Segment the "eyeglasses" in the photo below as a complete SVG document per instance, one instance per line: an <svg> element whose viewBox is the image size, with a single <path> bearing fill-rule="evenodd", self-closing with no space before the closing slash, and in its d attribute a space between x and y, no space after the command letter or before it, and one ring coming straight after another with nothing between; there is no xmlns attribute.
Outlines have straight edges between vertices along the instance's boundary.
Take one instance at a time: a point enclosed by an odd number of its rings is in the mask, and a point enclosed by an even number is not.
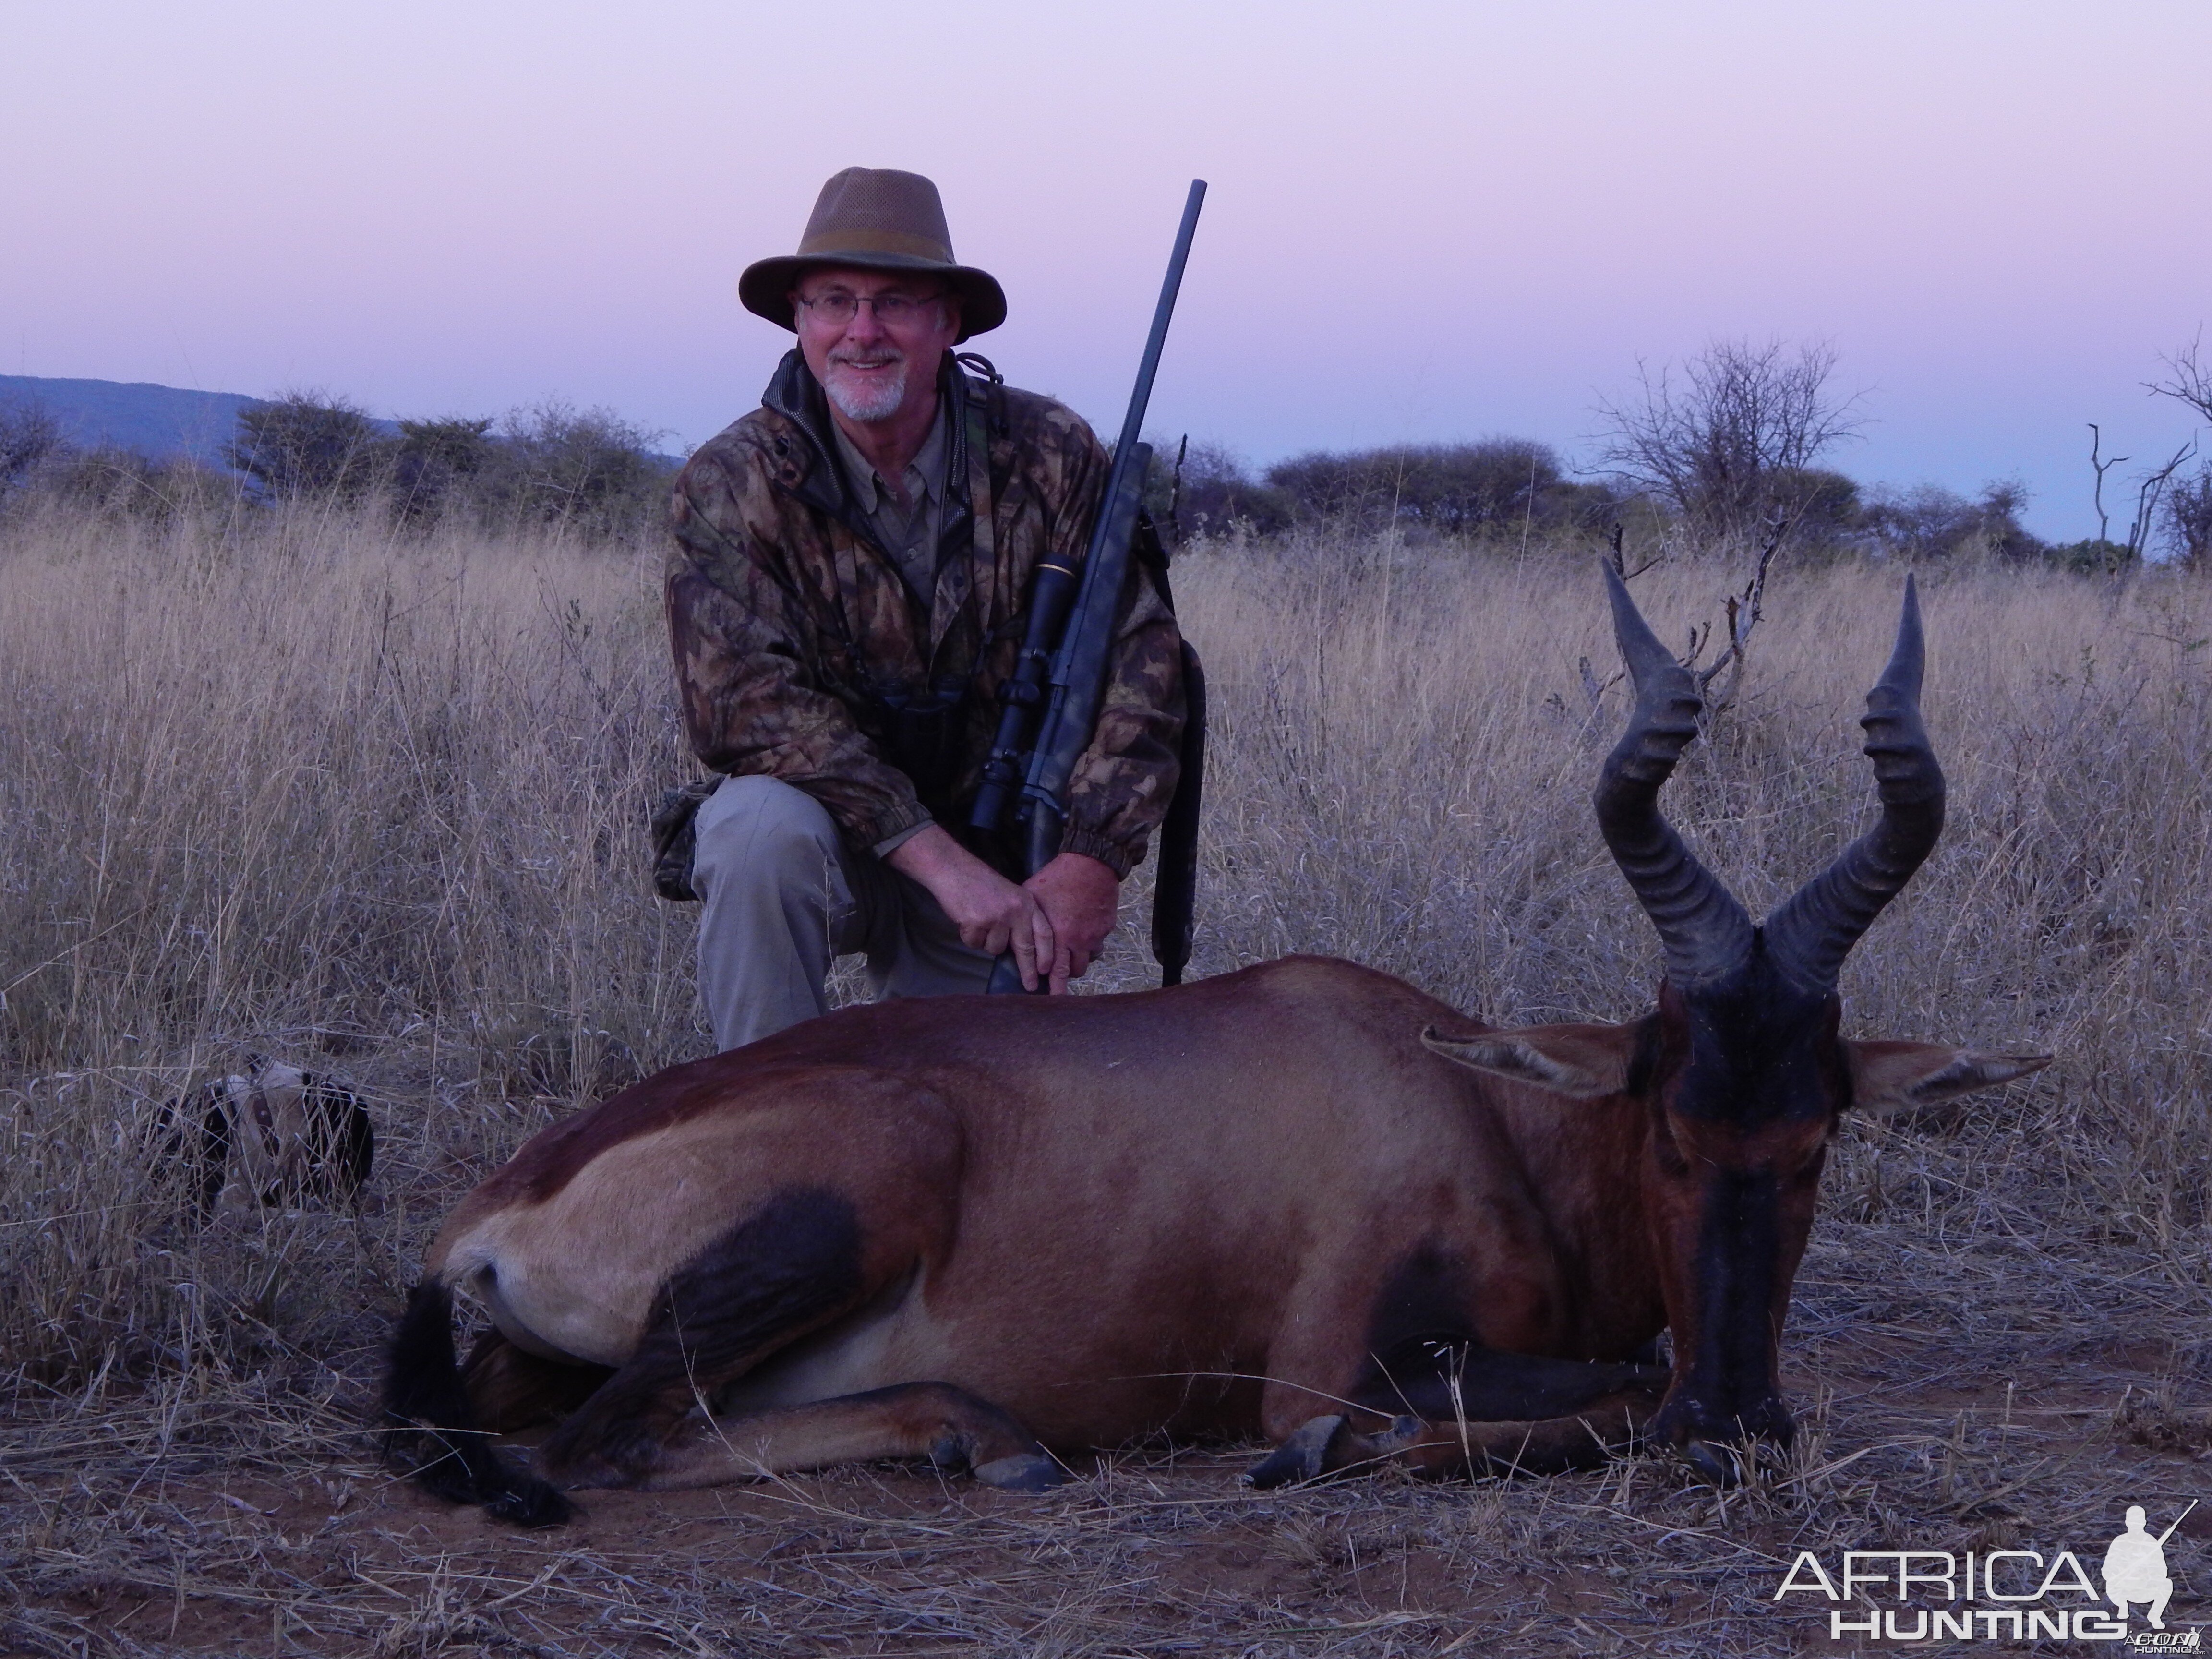
<svg viewBox="0 0 2212 1659"><path fill-rule="evenodd" d="M921 297L896 293L872 295L858 295L842 290L835 290L811 299L793 295L796 304L805 307L818 322L835 326L847 325L854 319L861 304L869 306L878 321L890 327L899 327L917 321L925 310L944 297L941 294Z"/></svg>

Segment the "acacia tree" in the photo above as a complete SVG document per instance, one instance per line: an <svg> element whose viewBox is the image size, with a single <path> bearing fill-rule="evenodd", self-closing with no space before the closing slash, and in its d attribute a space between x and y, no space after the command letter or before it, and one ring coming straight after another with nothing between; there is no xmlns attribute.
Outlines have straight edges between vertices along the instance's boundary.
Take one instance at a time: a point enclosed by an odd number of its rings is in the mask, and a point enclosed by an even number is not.
<svg viewBox="0 0 2212 1659"><path fill-rule="evenodd" d="M392 446L392 494L395 510L408 519L432 520L456 501L488 465L494 448L491 418L451 417L400 421L398 440Z"/></svg>
<svg viewBox="0 0 2212 1659"><path fill-rule="evenodd" d="M1474 535L1542 520L1547 526L1578 501L1577 487L1566 483L1559 456L1547 446L1521 439L1495 438L1468 443L1397 446L1357 452L1311 452L1278 464L1267 474L1267 483L1313 517L1373 531L1401 520L1418 523L1443 534Z"/></svg>
<svg viewBox="0 0 2212 1659"><path fill-rule="evenodd" d="M1807 480L1822 476L1814 464L1824 453L1859 429L1858 398L1839 398L1830 386L1838 355L1826 342L1801 345L1791 351L1778 338L1760 345L1747 340L1716 341L1682 366L1679 377L1664 366L1656 374L1639 363L1639 397L1601 406L1601 459L1623 480L1673 506L1696 534L1724 540L1748 540L1778 519L1792 520L1804 508Z"/></svg>
<svg viewBox="0 0 2212 1659"><path fill-rule="evenodd" d="M274 497L329 495L349 499L364 492L374 480L381 447L375 425L366 411L348 400L313 391L291 391L239 412L236 434L225 453L231 465L254 479L264 493Z"/></svg>
<svg viewBox="0 0 2212 1659"><path fill-rule="evenodd" d="M2021 524L2020 515L2029 498L2026 488L2014 480L1986 483L1978 497L1969 498L1937 485L1923 484L1907 490L1877 489L1859 515L1858 532L1888 557L1913 563L1955 556L1977 548L1995 559L2018 565L2039 557L2047 550L2043 543Z"/></svg>
<svg viewBox="0 0 2212 1659"><path fill-rule="evenodd" d="M506 416L490 459L479 474L479 486L488 506L519 516L611 534L654 520L665 508L666 483L673 468L653 448L665 434L637 425L602 407L581 410L555 398L529 410L514 410Z"/></svg>
<svg viewBox="0 0 2212 1659"><path fill-rule="evenodd" d="M1186 436L1175 445L1156 444L1145 494L1145 505L1155 526L1176 544L1194 536L1226 536L1242 532L1256 536L1276 535L1288 528L1296 516L1297 503L1285 492L1257 478L1241 456L1220 442L1202 440L1194 442Z"/></svg>
<svg viewBox="0 0 2212 1659"><path fill-rule="evenodd" d="M50 458L64 448L59 423L42 404L29 404L0 410L0 495L27 479Z"/></svg>

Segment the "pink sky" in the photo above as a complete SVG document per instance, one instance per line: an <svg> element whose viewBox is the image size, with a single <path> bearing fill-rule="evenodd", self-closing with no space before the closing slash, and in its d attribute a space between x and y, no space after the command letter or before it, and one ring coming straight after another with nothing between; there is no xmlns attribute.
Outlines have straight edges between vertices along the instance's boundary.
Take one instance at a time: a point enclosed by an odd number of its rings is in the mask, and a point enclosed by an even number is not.
<svg viewBox="0 0 2212 1659"><path fill-rule="evenodd" d="M698 441L750 405L787 337L738 309L732 283L749 259L791 249L822 179L846 164L910 167L940 182L960 255L999 274L1012 302L1009 325L979 342L1017 383L1058 393L1112 432L1188 179L1212 187L1154 406L1153 431L1221 439L1261 463L1305 448L1518 434L1587 456L1595 403L1719 335L1829 339L1875 423L1834 462L1870 481L2026 481L2044 534L2091 534L2086 421L2141 459L2191 435L2185 410L2147 399L2140 384L2212 316L2212 185L2207 182L2212 9L2200 0L2084 3L1648 4L1141 4L1074 9L975 3L507 5L35 4L0 0L0 370L258 392L319 386L393 414L493 413L558 394Z"/></svg>

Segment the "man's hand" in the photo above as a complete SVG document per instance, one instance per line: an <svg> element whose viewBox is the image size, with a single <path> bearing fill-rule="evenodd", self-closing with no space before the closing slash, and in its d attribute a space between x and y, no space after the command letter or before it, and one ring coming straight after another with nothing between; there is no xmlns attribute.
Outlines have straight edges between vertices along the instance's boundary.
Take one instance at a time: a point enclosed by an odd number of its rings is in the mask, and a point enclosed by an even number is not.
<svg viewBox="0 0 2212 1659"><path fill-rule="evenodd" d="M1027 883L1017 886L968 851L939 824L930 824L890 854L887 862L928 890L957 928L963 944L995 957L1012 951L1026 990L1036 990L1041 975L1052 994L1065 994L1069 979L1081 976L1116 923L1120 882L1108 865L1082 854L1061 853Z"/></svg>
<svg viewBox="0 0 2212 1659"><path fill-rule="evenodd" d="M932 823L893 850L885 861L926 888L956 926L963 945L997 957L1012 949L1025 989L1035 990L1042 968L1052 990L1064 991L1068 974L1068 957L1057 945L1054 922L1045 902L1027 887L1013 884L961 846L941 825Z"/></svg>
<svg viewBox="0 0 2212 1659"><path fill-rule="evenodd" d="M1086 854L1063 851L1024 884L1036 896L1050 922L1060 951L1054 962L1050 989L1063 992L1068 979L1081 977L1116 924L1120 881L1109 866Z"/></svg>

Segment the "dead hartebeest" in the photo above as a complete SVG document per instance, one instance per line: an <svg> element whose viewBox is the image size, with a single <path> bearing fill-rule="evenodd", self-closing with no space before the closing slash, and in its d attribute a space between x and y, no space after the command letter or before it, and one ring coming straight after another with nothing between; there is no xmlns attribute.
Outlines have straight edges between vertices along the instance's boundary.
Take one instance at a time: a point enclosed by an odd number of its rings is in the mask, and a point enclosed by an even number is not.
<svg viewBox="0 0 2212 1659"><path fill-rule="evenodd" d="M1656 797L1696 730L1697 693L1607 569L1614 621L1638 701L1595 793L1603 836L1662 939L1666 971L1655 1011L1633 1023L1490 1030L1395 978L1342 961L1294 957L1170 990L1105 997L914 1000L837 1012L738 1050L665 1071L539 1134L459 1206L434 1241L392 1344L387 1417L431 1490L526 1523L564 1518L563 1487L684 1487L866 1458L927 1457L1000 1486L1034 1491L1062 1479L1061 1452L1152 1436L1267 1436L1276 1446L1249 1478L1266 1487L1395 1457L1427 1474L1585 1463L1641 1435L1679 1449L1710 1479L1730 1479L1740 1445L1792 1437L1778 1375L1778 1340L1839 1114L1924 1104L2022 1076L2049 1059L1840 1037L1837 978L1847 952L1933 848L1943 817L1943 781L1917 711L1923 644L1910 583L1896 647L1864 719L1881 803L1878 823L1758 927L1659 815ZM487 1308L495 1328L458 1364L450 1326L456 1286ZM526 1475L484 1437L560 1416ZM1670 1330L1672 1372L1636 1361Z"/></svg>

